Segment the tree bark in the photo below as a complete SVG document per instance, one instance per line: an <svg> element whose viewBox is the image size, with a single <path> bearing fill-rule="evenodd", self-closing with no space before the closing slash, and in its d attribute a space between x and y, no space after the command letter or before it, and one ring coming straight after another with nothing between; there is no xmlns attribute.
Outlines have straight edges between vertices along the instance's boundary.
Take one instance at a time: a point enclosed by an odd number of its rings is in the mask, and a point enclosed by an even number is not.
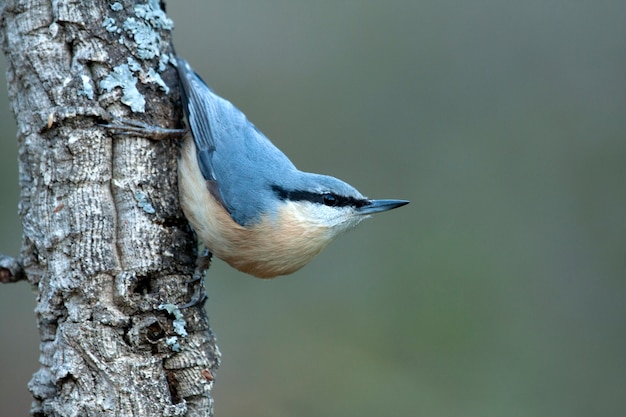
<svg viewBox="0 0 626 417"><path fill-rule="evenodd" d="M28 384L34 398L31 416L212 416L211 387L220 356L204 309L199 305L183 309L175 307L189 302L199 283L192 281L196 251L194 238L179 207L176 179L178 144L175 140L158 142L135 138L113 138L101 124L112 114L136 118L163 127L178 127L181 116L176 71L172 67L171 24L157 2L49 0L0 0L0 40L8 62L7 75L10 102L18 124L20 200L19 211L25 231L17 270L13 261L4 262L26 277L38 292L36 315L41 338L40 368ZM8 266L3 272L7 281L16 280Z"/></svg>

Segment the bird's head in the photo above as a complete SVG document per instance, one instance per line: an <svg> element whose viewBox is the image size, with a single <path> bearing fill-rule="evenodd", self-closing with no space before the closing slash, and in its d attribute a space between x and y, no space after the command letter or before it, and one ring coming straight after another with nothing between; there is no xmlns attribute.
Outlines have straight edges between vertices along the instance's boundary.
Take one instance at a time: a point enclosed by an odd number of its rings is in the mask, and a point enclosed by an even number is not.
<svg viewBox="0 0 626 417"><path fill-rule="evenodd" d="M336 178L319 174L305 173L300 173L297 179L272 186L272 191L280 206L287 207L291 211L294 218L306 224L310 227L325 229L329 240L342 233L354 227L371 214L387 211L408 204L408 201L391 199L379 200L368 199L352 186Z"/></svg>

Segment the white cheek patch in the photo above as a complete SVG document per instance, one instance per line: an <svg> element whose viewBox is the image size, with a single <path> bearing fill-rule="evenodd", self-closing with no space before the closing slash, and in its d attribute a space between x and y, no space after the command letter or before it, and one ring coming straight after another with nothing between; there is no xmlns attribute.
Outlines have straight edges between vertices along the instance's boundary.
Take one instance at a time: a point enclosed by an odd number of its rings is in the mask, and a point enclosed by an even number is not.
<svg viewBox="0 0 626 417"><path fill-rule="evenodd" d="M308 202L297 201L286 203L291 205L290 210L293 214L300 221L308 224L312 227L325 228L332 237L353 228L361 222L366 217L356 214L352 207L331 207Z"/></svg>

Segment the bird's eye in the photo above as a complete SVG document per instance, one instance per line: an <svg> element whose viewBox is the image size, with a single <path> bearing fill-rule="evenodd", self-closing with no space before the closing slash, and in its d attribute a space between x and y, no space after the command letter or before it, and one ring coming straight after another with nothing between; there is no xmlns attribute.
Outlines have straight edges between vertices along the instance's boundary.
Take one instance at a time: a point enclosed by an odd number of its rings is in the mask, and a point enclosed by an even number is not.
<svg viewBox="0 0 626 417"><path fill-rule="evenodd" d="M332 194L324 194L322 198L323 199L323 203L327 206L332 206L330 207L337 205L338 201L338 197Z"/></svg>

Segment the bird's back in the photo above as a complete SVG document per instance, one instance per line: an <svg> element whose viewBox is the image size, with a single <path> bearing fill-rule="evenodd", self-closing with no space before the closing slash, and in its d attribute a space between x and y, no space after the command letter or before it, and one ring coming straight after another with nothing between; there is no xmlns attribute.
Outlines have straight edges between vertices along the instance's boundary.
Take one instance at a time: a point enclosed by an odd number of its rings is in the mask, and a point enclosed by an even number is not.
<svg viewBox="0 0 626 417"><path fill-rule="evenodd" d="M247 119L245 115L228 101L215 94L182 58L178 58L178 71L184 96L185 111L193 136L197 151L200 169L206 181L215 181L222 201L235 221L243 226L259 220L261 214L274 210L271 203L274 199L270 198L272 184L281 183L290 177L300 175L293 163L276 147Z"/></svg>

